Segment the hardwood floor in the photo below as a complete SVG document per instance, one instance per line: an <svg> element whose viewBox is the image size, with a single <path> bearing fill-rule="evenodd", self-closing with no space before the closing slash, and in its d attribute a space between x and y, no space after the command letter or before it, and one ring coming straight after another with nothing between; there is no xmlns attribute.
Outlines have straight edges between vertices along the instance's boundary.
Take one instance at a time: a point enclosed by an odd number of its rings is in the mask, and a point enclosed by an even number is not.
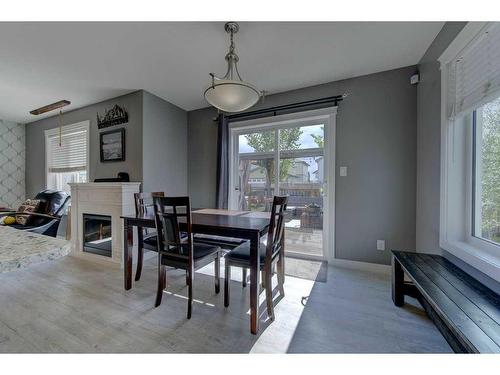
<svg viewBox="0 0 500 375"><path fill-rule="evenodd" d="M289 353L453 353L451 348L427 316L417 300L405 296L406 304L401 309L388 302L391 298L390 275L328 266L328 283L315 283L300 321L288 349Z"/></svg>
<svg viewBox="0 0 500 375"><path fill-rule="evenodd" d="M186 301L185 273L169 269L167 290L162 305L154 309L156 277L155 257L145 260L142 278L129 292L123 289L122 272L118 269L71 257L61 259L13 272L0 274L0 352L152 352L210 353L251 352L449 352L450 348L433 325L418 308L409 306L400 309L393 306L390 296L390 276L333 267L328 267L326 284L288 276L285 285L286 297L277 303L275 310L276 320L269 325L264 307L261 303L261 332L257 337L249 333L249 307L248 288L241 289L239 270L234 269L231 306L225 310L223 306L223 294L216 295L213 290L212 265L195 274L193 315L191 320L185 319Z"/></svg>

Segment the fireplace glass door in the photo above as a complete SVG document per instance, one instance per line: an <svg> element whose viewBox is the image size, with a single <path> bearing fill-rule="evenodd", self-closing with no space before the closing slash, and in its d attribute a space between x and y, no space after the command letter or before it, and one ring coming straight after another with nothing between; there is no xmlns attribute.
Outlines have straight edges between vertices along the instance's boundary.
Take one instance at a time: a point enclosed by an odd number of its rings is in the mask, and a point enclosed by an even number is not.
<svg viewBox="0 0 500 375"><path fill-rule="evenodd" d="M112 255L112 234L111 217L109 216L89 214L83 214L83 251L104 256L111 257Z"/></svg>

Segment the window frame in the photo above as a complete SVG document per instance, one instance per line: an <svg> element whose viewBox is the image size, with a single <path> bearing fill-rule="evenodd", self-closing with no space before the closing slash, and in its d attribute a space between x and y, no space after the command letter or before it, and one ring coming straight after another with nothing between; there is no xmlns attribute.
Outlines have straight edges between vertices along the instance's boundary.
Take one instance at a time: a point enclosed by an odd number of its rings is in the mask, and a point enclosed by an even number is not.
<svg viewBox="0 0 500 375"><path fill-rule="evenodd" d="M472 118L471 152L471 182L470 180L471 188L471 194L470 198L471 202L471 206L469 214L470 224L470 230L469 232L470 236L469 241L478 245L489 246L493 246L489 250L494 252L495 250L500 254L500 244L476 234L478 228L477 227L476 222L478 214L482 214L478 209L478 202L480 205L481 193L478 198L477 190L477 183L478 179L477 172L478 148L477 125L478 127L477 112L483 107L481 107L473 111ZM475 242L480 241L482 242Z"/></svg>
<svg viewBox="0 0 500 375"><path fill-rule="evenodd" d="M86 135L86 167L87 181L91 180L90 179L90 120L86 120L81 122L75 123L62 126L61 130L62 134L68 134L79 131L85 131ZM49 148L51 138L59 135L59 127L49 129L45 130L45 177L45 188L48 188L49 165L50 153L50 146Z"/></svg>
<svg viewBox="0 0 500 375"><path fill-rule="evenodd" d="M440 248L449 252L453 255L496 280L500 282L500 247L494 243L473 235L472 219L475 209L473 199L475 174L473 161L474 153L474 147L473 143L475 134L473 127L473 113L450 120L447 111L449 107L448 98L448 81L449 73L448 64L456 59L460 52L476 39L483 29L488 26L488 22L469 22L451 43L438 60L441 65L441 156L440 221L439 242Z"/></svg>

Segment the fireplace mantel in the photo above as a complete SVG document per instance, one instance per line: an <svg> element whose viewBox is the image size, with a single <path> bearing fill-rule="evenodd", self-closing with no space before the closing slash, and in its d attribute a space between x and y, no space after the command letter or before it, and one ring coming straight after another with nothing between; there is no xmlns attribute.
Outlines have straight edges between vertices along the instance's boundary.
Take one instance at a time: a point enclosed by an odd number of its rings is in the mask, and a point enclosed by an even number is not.
<svg viewBox="0 0 500 375"><path fill-rule="evenodd" d="M120 264L122 263L123 241L123 222L120 216L134 214L135 211L133 194L139 192L140 186L140 182L103 182L101 183L70 183L72 200L71 205L71 222L72 234L71 243L72 255L98 261L105 261ZM112 233L112 255L110 258L86 252L83 251L83 214L105 215L111 217Z"/></svg>

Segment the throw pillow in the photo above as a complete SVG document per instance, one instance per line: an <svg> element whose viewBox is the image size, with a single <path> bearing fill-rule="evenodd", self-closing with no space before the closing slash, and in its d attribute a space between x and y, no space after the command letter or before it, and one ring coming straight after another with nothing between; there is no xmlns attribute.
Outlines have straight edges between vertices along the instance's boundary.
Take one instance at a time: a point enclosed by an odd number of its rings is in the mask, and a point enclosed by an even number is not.
<svg viewBox="0 0 500 375"><path fill-rule="evenodd" d="M16 218L12 216L6 216L3 220L3 224L6 225L11 225L15 223L16 223Z"/></svg>
<svg viewBox="0 0 500 375"><path fill-rule="evenodd" d="M28 199L19 207L18 212L36 212L37 209L40 203L40 200ZM16 223L20 225L26 225L30 218L30 215L23 215L17 214L16 217Z"/></svg>

